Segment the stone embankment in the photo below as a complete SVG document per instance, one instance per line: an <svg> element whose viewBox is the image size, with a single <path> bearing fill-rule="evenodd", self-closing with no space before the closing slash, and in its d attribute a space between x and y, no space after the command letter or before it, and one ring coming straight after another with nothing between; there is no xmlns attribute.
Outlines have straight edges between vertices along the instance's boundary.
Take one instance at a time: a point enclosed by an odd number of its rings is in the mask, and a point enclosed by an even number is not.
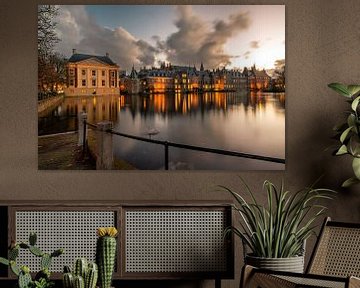
<svg viewBox="0 0 360 288"><path fill-rule="evenodd" d="M38 101L38 115L41 116L47 113L48 111L53 109L59 105L63 100L65 95L61 94L59 95L42 100Z"/></svg>

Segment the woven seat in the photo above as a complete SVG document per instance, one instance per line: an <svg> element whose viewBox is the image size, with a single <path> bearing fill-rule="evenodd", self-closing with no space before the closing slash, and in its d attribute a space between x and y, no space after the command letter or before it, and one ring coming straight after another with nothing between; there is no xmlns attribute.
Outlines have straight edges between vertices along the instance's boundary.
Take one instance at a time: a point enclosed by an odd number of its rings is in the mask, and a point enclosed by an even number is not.
<svg viewBox="0 0 360 288"><path fill-rule="evenodd" d="M351 288L360 287L360 224L354 224L331 221L331 218L326 218L322 227L321 232L312 255L305 274L282 272L259 269L246 265L243 269L240 287L260 288L283 287L318 287L341 288Z"/></svg>

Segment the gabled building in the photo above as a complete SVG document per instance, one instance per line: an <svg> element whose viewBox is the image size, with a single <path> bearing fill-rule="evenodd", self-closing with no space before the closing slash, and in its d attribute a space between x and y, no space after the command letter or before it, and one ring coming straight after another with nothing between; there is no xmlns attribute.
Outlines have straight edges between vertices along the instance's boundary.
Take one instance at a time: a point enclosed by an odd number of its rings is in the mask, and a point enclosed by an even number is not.
<svg viewBox="0 0 360 288"><path fill-rule="evenodd" d="M131 94L136 94L140 92L140 81L138 75L133 65L130 75L122 77L121 79L123 79L124 83L124 90L123 88L124 93Z"/></svg>
<svg viewBox="0 0 360 288"><path fill-rule="evenodd" d="M248 75L248 86L250 90L253 90L262 91L270 88L271 81L271 77L266 73L265 69L261 70L257 70L255 65L253 65L251 69L247 71Z"/></svg>
<svg viewBox="0 0 360 288"><path fill-rule="evenodd" d="M74 48L73 53L67 64L67 87L63 90L66 96L98 95L119 95L119 66L111 60L108 53L104 56L100 56L84 54L78 54Z"/></svg>

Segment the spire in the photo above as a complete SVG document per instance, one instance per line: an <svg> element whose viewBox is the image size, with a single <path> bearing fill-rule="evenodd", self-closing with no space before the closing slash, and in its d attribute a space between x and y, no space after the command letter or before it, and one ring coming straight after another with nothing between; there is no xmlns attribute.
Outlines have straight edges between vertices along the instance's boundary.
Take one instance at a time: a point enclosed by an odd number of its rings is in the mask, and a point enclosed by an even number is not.
<svg viewBox="0 0 360 288"><path fill-rule="evenodd" d="M203 61L202 63L201 61L200 71L204 71Z"/></svg>
<svg viewBox="0 0 360 288"><path fill-rule="evenodd" d="M130 78L134 79L137 78L137 73L134 67L134 65L133 63L132 69L130 74Z"/></svg>

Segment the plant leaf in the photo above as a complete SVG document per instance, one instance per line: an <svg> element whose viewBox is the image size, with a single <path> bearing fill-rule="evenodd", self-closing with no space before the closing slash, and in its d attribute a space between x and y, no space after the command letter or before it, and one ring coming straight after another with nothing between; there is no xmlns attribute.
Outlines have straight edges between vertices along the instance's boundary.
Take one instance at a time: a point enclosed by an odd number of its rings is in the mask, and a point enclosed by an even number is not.
<svg viewBox="0 0 360 288"><path fill-rule="evenodd" d="M352 165L353 170L356 177L356 178L360 180L360 158L355 157L353 160Z"/></svg>
<svg viewBox="0 0 360 288"><path fill-rule="evenodd" d="M342 187L347 188L353 185L360 183L360 180L355 177L351 177L353 178L350 178L343 182Z"/></svg>
<svg viewBox="0 0 360 288"><path fill-rule="evenodd" d="M351 105L352 110L355 111L356 111L358 105L360 100L360 96L356 97L353 101Z"/></svg>
<svg viewBox="0 0 360 288"><path fill-rule="evenodd" d="M348 153L348 151L346 145L342 145L338 150L336 153L336 155L343 155Z"/></svg>
<svg viewBox="0 0 360 288"><path fill-rule="evenodd" d="M346 85L339 83L330 83L332 84L328 84L328 87L332 89L341 95L346 97L349 98L351 97L350 93L349 93L347 85Z"/></svg>
<svg viewBox="0 0 360 288"><path fill-rule="evenodd" d="M343 142L347 139L346 138L351 130L352 130L352 127L348 127L345 131L343 131L342 135L341 133L340 139L341 143L345 143Z"/></svg>
<svg viewBox="0 0 360 288"><path fill-rule="evenodd" d="M360 85L348 85L347 88L348 93L349 91L350 96L353 96L360 92Z"/></svg>

